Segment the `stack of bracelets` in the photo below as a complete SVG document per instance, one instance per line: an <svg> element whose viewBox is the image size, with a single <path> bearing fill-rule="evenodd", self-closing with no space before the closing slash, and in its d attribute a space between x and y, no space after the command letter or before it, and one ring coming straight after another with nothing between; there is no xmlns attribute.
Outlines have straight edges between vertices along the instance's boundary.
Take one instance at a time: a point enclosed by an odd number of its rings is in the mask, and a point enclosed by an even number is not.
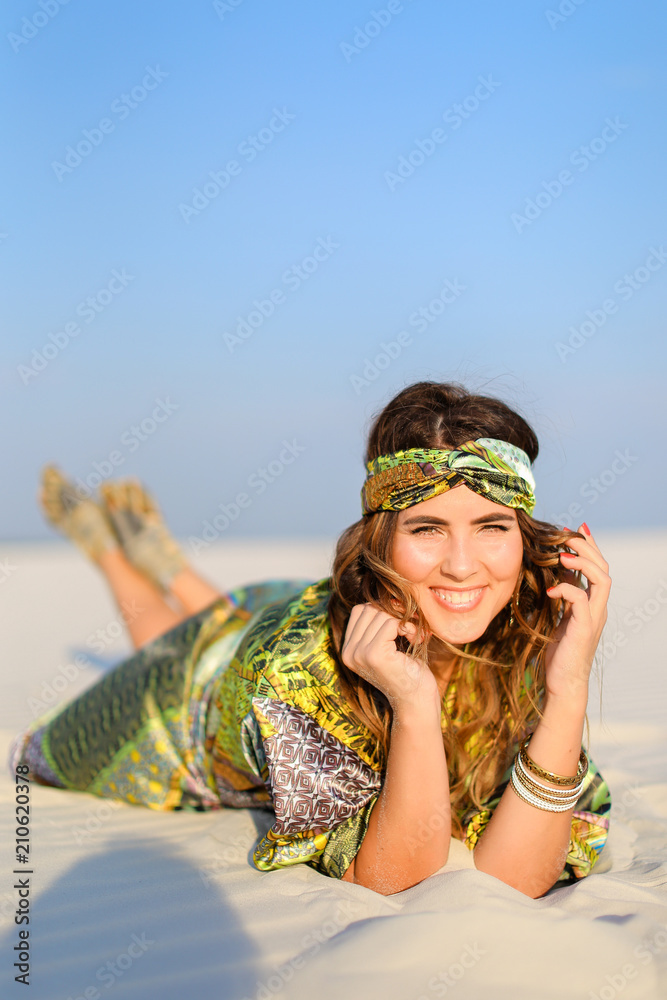
<svg viewBox="0 0 667 1000"><path fill-rule="evenodd" d="M512 787L519 797L536 808L553 812L566 812L574 806L582 791L584 780L588 771L588 757L582 748L576 774L573 778L557 775L542 768L529 757L527 750L532 734L530 734L521 745L515 758L510 778ZM562 787L556 788L548 786L537 780L539 777Z"/></svg>

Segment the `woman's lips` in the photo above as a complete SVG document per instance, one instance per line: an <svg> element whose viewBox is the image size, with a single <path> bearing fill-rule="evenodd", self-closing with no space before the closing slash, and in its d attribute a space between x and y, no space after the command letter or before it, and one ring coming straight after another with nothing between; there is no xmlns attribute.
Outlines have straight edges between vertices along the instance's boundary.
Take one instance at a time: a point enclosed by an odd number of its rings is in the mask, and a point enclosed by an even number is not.
<svg viewBox="0 0 667 1000"><path fill-rule="evenodd" d="M431 587L430 589L437 603L442 607L454 613L463 613L474 609L479 605L484 595L485 587L479 588L472 588L467 591L459 591L447 590L447 588L435 588Z"/></svg>

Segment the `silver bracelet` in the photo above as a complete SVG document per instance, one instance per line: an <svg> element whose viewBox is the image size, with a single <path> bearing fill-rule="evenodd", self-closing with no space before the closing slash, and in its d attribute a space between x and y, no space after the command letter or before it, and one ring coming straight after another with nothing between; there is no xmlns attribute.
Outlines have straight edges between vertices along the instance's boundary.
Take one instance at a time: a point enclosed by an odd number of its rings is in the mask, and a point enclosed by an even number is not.
<svg viewBox="0 0 667 1000"><path fill-rule="evenodd" d="M529 804L544 811L548 811L557 813L569 811L575 804L574 802L562 803L556 803L539 798L526 790L516 777L514 769L513 769L510 776L510 780L512 787L517 795Z"/></svg>
<svg viewBox="0 0 667 1000"><path fill-rule="evenodd" d="M578 800L578 796L569 796L565 799L561 798L553 797L532 787L519 771L515 770L512 772L515 779L515 784L520 785L526 795L540 801L558 806L562 805L566 807L574 806Z"/></svg>

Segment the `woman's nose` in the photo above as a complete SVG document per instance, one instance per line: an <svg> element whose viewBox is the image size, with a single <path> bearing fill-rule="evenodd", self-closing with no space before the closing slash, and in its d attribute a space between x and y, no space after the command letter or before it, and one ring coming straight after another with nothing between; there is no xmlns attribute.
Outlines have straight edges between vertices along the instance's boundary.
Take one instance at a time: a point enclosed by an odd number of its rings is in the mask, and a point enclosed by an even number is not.
<svg viewBox="0 0 667 1000"><path fill-rule="evenodd" d="M451 537L441 558L441 572L462 581L474 572L476 561L473 543L468 539Z"/></svg>

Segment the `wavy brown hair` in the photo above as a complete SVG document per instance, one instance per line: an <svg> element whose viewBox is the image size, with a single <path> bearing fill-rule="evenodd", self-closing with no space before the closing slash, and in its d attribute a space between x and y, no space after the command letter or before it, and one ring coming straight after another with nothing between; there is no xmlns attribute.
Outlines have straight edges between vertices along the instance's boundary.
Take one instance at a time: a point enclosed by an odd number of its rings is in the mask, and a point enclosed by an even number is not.
<svg viewBox="0 0 667 1000"><path fill-rule="evenodd" d="M455 657L451 679L456 679L455 701L451 715L442 701L447 725L443 727L443 741L449 769L453 836L463 839L466 812L478 810L510 765L516 742L528 735L540 718L545 691L544 653L562 616L565 602L547 598L546 589L562 580L563 573L558 556L572 536L584 537L535 519L518 509L517 518L523 541L523 559L511 604L515 622L510 626L510 607L497 614L480 638L461 649L439 640ZM393 710L384 694L345 665L339 655L351 611L356 604L371 602L403 623L413 621L424 636L427 623L417 603L410 583L391 567L391 552L399 512L382 511L366 515L344 531L338 541L332 571L332 589L329 611L341 687L355 715L377 737L384 774L389 748ZM507 441L524 450L533 464L539 451L538 439L526 420L499 399L470 393L462 384L423 381L404 388L376 417L369 432L365 462L384 454L412 448L455 448L469 440L487 436ZM399 648L427 664L428 643L396 639ZM402 612L391 601L398 600Z"/></svg>

